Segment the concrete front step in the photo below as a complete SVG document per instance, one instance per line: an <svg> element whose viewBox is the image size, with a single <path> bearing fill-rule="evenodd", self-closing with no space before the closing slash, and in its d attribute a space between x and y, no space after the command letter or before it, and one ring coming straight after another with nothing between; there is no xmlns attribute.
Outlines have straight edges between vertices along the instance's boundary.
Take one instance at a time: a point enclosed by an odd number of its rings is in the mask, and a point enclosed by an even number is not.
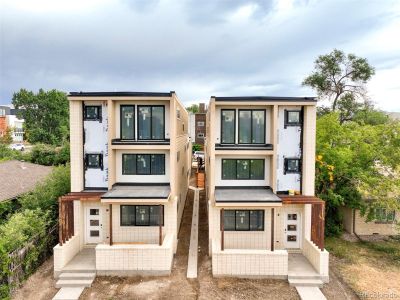
<svg viewBox="0 0 400 300"><path fill-rule="evenodd" d="M296 289L300 297L300 299L305 300L326 300L326 298L320 290L320 289L316 287L312 287L296 286Z"/></svg>
<svg viewBox="0 0 400 300"><path fill-rule="evenodd" d="M96 274L92 272L62 272L64 273L60 274L59 279L66 280L70 279L73 280L94 280L96 276Z"/></svg>
<svg viewBox="0 0 400 300"><path fill-rule="evenodd" d="M84 289L84 287L62 287L53 298L53 300L78 300Z"/></svg>
<svg viewBox="0 0 400 300"><path fill-rule="evenodd" d="M318 274L314 274L316 275L290 275L288 276L288 280L307 279L317 279L322 280L321 276Z"/></svg>
<svg viewBox="0 0 400 300"><path fill-rule="evenodd" d="M316 287L320 288L323 287L323 283L322 280L318 279L288 279L289 283L291 286L300 287Z"/></svg>
<svg viewBox="0 0 400 300"><path fill-rule="evenodd" d="M93 279L85 279L81 280L77 279L71 280L73 279L59 279L56 283L56 288L71 287L90 287L93 281Z"/></svg>

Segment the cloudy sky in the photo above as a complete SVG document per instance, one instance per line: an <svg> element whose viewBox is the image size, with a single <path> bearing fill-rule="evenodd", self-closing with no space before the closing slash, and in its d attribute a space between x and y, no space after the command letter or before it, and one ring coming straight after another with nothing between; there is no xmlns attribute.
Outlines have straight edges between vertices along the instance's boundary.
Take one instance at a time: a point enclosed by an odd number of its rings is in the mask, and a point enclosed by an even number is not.
<svg viewBox="0 0 400 300"><path fill-rule="evenodd" d="M251 1L231 0L174 0L145 0L141 1L119 0L0 0L0 103L10 103L13 93L21 88L33 90L54 88L66 91L166 91L175 90L186 104L208 100L210 96L234 95L307 96L314 95L313 91L301 86L302 79L312 71L315 58L336 48L367 58L376 69L376 74L368 85L370 98L381 108L390 111L400 111L400 0L319 0L255 0Z"/></svg>

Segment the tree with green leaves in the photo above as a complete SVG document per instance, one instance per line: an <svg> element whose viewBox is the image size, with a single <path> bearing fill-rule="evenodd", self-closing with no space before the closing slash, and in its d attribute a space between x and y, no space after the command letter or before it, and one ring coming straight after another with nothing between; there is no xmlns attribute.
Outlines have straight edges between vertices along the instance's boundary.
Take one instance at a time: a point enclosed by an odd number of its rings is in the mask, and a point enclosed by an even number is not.
<svg viewBox="0 0 400 300"><path fill-rule="evenodd" d="M14 93L12 101L14 107L21 110L18 113L18 117L25 119L25 129L27 140L32 143L43 143L47 144L60 145L67 141L68 141L69 129L69 109L67 97L65 93L60 91L55 90L45 91L41 88L38 93L22 89L16 93Z"/></svg>
<svg viewBox="0 0 400 300"><path fill-rule="evenodd" d="M367 95L365 85L375 73L374 68L368 63L367 59L359 57L353 54L346 54L340 50L334 49L331 53L319 56L315 61L314 70L311 75L307 76L304 80L302 85L311 87L317 92L320 99L325 99L330 100L332 104L329 110L342 112L341 118L341 122L351 120L355 113L362 105L359 100L367 101Z"/></svg>
<svg viewBox="0 0 400 300"><path fill-rule="evenodd" d="M193 113L194 114L199 112L199 105L197 104L192 104L191 106L187 107L186 106L186 110L190 113Z"/></svg>

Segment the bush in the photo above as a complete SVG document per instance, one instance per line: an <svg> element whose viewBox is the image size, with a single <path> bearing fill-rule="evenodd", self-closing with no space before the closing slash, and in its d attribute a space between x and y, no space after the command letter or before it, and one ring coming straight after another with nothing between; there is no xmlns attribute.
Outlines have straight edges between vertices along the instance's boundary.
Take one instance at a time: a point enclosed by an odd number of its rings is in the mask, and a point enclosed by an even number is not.
<svg viewBox="0 0 400 300"><path fill-rule="evenodd" d="M23 152L10 149L8 145L4 144L0 144L0 162L10 160L14 160L12 159L19 160L23 160L30 161L30 154L28 153Z"/></svg>
<svg viewBox="0 0 400 300"><path fill-rule="evenodd" d="M58 204L57 199L70 191L70 169L69 165L65 166L60 166L56 167L48 178L42 183L37 185L33 191L24 195L18 199L23 209L35 209L39 208L43 211L49 211L52 221L52 222L56 222L58 213Z"/></svg>
<svg viewBox="0 0 400 300"><path fill-rule="evenodd" d="M55 165L66 164L70 159L69 144L67 143L60 147L56 147L51 145L41 144L36 144L33 148L31 154L31 162L43 165L48 165L46 166Z"/></svg>
<svg viewBox="0 0 400 300"><path fill-rule="evenodd" d="M201 151L202 147L200 144L195 144L195 142L192 146L192 152L194 153L196 151Z"/></svg>

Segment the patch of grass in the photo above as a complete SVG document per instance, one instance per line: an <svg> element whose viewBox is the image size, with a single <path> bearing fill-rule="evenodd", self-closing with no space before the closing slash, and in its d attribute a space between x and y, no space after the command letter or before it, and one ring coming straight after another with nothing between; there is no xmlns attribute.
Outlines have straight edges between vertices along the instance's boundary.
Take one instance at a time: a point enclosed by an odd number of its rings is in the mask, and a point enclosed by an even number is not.
<svg viewBox="0 0 400 300"><path fill-rule="evenodd" d="M360 242L361 245L374 251L387 255L386 259L387 258L396 262L400 263L400 242L394 241L371 242L362 241L364 242Z"/></svg>

